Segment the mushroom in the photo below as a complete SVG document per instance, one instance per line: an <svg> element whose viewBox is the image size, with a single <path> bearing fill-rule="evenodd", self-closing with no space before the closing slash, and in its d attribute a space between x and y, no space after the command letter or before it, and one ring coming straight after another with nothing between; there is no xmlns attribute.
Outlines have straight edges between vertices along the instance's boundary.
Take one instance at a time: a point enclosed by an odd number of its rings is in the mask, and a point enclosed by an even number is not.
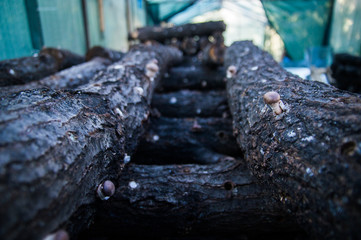
<svg viewBox="0 0 361 240"><path fill-rule="evenodd" d="M138 187L138 183L137 183L134 181L130 181L129 184L128 184L131 189L134 189Z"/></svg>
<svg viewBox="0 0 361 240"><path fill-rule="evenodd" d="M119 117L123 119L124 118L124 114L123 113L119 108L115 108L114 111Z"/></svg>
<svg viewBox="0 0 361 240"><path fill-rule="evenodd" d="M280 95L276 92L275 91L271 91L264 94L263 98L265 103L271 108L276 115L282 114L283 110L281 107L282 106L284 106L284 105L280 99Z"/></svg>
<svg viewBox="0 0 361 240"><path fill-rule="evenodd" d="M137 86L133 88L134 92L138 94L139 95L143 95L144 91L143 88Z"/></svg>
<svg viewBox="0 0 361 240"><path fill-rule="evenodd" d="M197 120L194 120L191 130L193 132L198 132L202 131L202 129L201 125L198 124Z"/></svg>
<svg viewBox="0 0 361 240"><path fill-rule="evenodd" d="M146 73L145 73L148 78L150 78L151 81L153 81L155 77L159 70L158 61L155 59L154 59L150 61L146 64Z"/></svg>
<svg viewBox="0 0 361 240"><path fill-rule="evenodd" d="M227 79L231 78L235 76L237 72L237 68L233 65L232 65L228 67L226 74Z"/></svg>
<svg viewBox="0 0 361 240"><path fill-rule="evenodd" d="M108 200L115 192L115 186L112 181L108 180L107 180L98 186L97 191L98 197L102 200Z"/></svg>
<svg viewBox="0 0 361 240"><path fill-rule="evenodd" d="M69 233L68 235L67 231L60 229L62 230L59 230L52 234L47 235L43 240L69 240Z"/></svg>

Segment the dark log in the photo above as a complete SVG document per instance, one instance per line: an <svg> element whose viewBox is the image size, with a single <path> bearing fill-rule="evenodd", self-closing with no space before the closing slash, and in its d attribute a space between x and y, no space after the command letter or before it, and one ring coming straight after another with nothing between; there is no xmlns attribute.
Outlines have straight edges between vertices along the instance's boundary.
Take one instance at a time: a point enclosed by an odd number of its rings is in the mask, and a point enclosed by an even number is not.
<svg viewBox="0 0 361 240"><path fill-rule="evenodd" d="M58 67L54 58L48 55L39 55L32 57L24 57L15 59L5 60L0 62L0 86L7 86L11 85L24 84L31 81L38 80L42 78L50 75L58 71Z"/></svg>
<svg viewBox="0 0 361 240"><path fill-rule="evenodd" d="M170 46L177 48L181 50L182 41L180 39L174 38L170 38L172 39L166 39L164 42L165 45ZM148 40L144 43L147 43L149 41L154 41L152 40ZM185 55L184 57L186 57ZM183 64L183 61L182 62Z"/></svg>
<svg viewBox="0 0 361 240"><path fill-rule="evenodd" d="M204 49L201 53L200 57L202 62L206 65L214 66L223 65L224 61L224 55L226 50L226 46L223 44L209 44L208 46L204 48Z"/></svg>
<svg viewBox="0 0 361 240"><path fill-rule="evenodd" d="M209 36L202 36L201 38L200 36L199 43L200 50L202 50L206 47L211 43L209 39Z"/></svg>
<svg viewBox="0 0 361 240"><path fill-rule="evenodd" d="M197 64L199 65L187 66L179 66L171 68L164 76L160 84L157 88L157 92L165 92L183 89L201 90L214 89L225 89L225 82L224 80L225 76L225 72L224 68L220 67L215 67L211 68Z"/></svg>
<svg viewBox="0 0 361 240"><path fill-rule="evenodd" d="M85 61L89 61L92 59L96 57L100 57L108 59L113 62L120 61L125 54L125 53L106 48L99 46L95 46L93 47L87 51L85 59L87 60Z"/></svg>
<svg viewBox="0 0 361 240"><path fill-rule="evenodd" d="M52 75L44 78L38 81L34 81L26 84L2 87L0 87L0 96L5 96L9 94L21 91L39 88L60 89L74 89L79 86L87 83L98 73L105 70L107 66L111 63L108 59L100 58L95 58L91 60L74 66L63 70Z"/></svg>
<svg viewBox="0 0 361 240"><path fill-rule="evenodd" d="M232 66L227 83L227 89L230 109L233 116L233 127L237 140L254 175L268 183L275 199L279 200L298 220L305 228L317 238L328 239L361 239L361 99L360 95L352 94L318 82L304 80L287 72L273 60L269 54L259 49L250 42L235 42L226 52L225 67ZM282 108L277 116L264 102L264 94L270 91L277 91L284 105L276 104Z"/></svg>
<svg viewBox="0 0 361 240"><path fill-rule="evenodd" d="M333 62L330 68L332 72L332 76L335 80L334 85L342 90L346 90L357 93L361 93L361 57L359 57L343 53L345 54L336 54L334 57Z"/></svg>
<svg viewBox="0 0 361 240"><path fill-rule="evenodd" d="M137 140L143 129L142 125L149 115L149 104L154 87L170 63L181 58L181 54L178 50L162 46L149 47L140 45L130 51L122 60L110 66L91 83L82 86L81 91L59 91L45 89L24 91L1 99L0 112L0 190L0 224L0 239L41 239L48 233L52 232L68 220L71 215L75 214L78 226L87 224L94 210L92 204L97 199L96 192L98 185L107 179L113 180L117 177L122 166L127 160L137 144ZM85 216L76 213L81 208Z"/></svg>
<svg viewBox="0 0 361 240"><path fill-rule="evenodd" d="M299 230L293 221L282 210L280 202L273 200L271 196L257 180L252 176L242 160L237 160L228 158L216 164L206 165L167 165L163 166L135 165L129 165L124 171L117 183L117 189L113 198L106 202L102 202L102 208L98 212L98 216L93 227L84 234L81 239L90 239L97 236L111 236L117 239L132 239L145 237L149 239L160 239L166 237L177 237L172 239L240 239L239 237L245 236L263 237L279 236L283 239L294 239ZM211 238L215 236L219 238Z"/></svg>
<svg viewBox="0 0 361 240"><path fill-rule="evenodd" d="M206 46L202 51L200 54L199 58L200 58L203 64L213 66L223 65L224 61L224 55L226 50L226 46L224 44L224 39L222 35L222 33L217 33L212 37L214 37L214 41Z"/></svg>
<svg viewBox="0 0 361 240"><path fill-rule="evenodd" d="M200 66L201 67L203 66L200 62L197 55L195 56L189 56L185 55L184 54L183 59L180 65L178 66L187 67L192 67L192 66L196 67Z"/></svg>
<svg viewBox="0 0 361 240"><path fill-rule="evenodd" d="M182 42L180 48L185 55L195 55L198 51L199 46L197 41L192 37L187 37L182 40Z"/></svg>
<svg viewBox="0 0 361 240"><path fill-rule="evenodd" d="M181 91L158 94L154 94L152 101L152 107L157 109L162 116L169 117L174 117L181 118L198 116L199 117L220 117L229 115L228 112L228 106L227 99L225 91L209 91L201 92L197 91L181 90Z"/></svg>
<svg viewBox="0 0 361 240"><path fill-rule="evenodd" d="M147 132L143 137L139 144L138 150L135 155L135 162L142 164L166 164L197 163L201 164L214 163L227 156L239 156L241 153L233 136L231 124L231 119L219 118L189 118L185 119L169 118L162 118L152 118Z"/></svg>
<svg viewBox="0 0 361 240"><path fill-rule="evenodd" d="M60 70L71 67L72 66L77 65L84 62L85 61L85 57L81 55L75 53L68 50L56 48L48 47L44 47L39 53L39 55L43 55L47 54L53 57L56 61L58 68L58 70Z"/></svg>
<svg viewBox="0 0 361 240"><path fill-rule="evenodd" d="M155 40L161 42L167 39L176 38L180 38L196 36L207 36L211 35L216 32L221 32L225 31L226 27L223 21L212 21L208 22L192 24L186 24L178 26L170 27L158 27L160 26L152 27L145 27L139 28L135 31L128 35L130 39L137 39L141 41L151 40Z"/></svg>
<svg viewBox="0 0 361 240"><path fill-rule="evenodd" d="M46 77L58 71L68 67L82 63L84 60L84 58L80 56L65 50L50 48L43 48L39 54L32 57L26 57L14 59L6 60L0 62L0 86L5 86L23 84Z"/></svg>

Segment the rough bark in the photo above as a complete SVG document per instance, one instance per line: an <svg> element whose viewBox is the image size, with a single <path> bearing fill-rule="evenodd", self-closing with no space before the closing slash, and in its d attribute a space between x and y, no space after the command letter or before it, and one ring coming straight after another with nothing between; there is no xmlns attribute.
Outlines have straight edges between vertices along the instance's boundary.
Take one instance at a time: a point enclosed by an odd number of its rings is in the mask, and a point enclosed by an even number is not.
<svg viewBox="0 0 361 240"><path fill-rule="evenodd" d="M298 220L305 228L317 238L356 239L361 238L361 204L361 99L360 95L352 94L318 82L304 80L287 72L278 65L269 54L256 47L250 42L237 42L227 49L225 63L226 67L233 65L237 71L236 75L227 80L227 89L230 109L233 116L233 127L237 140L254 175L269 184L275 198L279 200ZM274 91L278 92L284 104L282 113L277 115L264 103L263 96L268 91Z"/></svg>
<svg viewBox="0 0 361 240"><path fill-rule="evenodd" d="M138 137L142 132L142 123L148 118L149 112L148 106L155 86L168 64L175 60L180 60L181 54L178 50L161 46L152 47L138 46L129 52L122 60L110 66L92 82L77 91L59 91L45 89L24 91L1 99L0 112L0 190L1 197L0 204L0 239L40 239L57 228L79 209L96 201L96 188L102 181L115 179L126 155L134 150ZM155 58L160 71L150 78L145 67L151 62L155 65ZM84 217L86 221L94 210L88 208ZM80 223L83 215L78 215Z"/></svg>
<svg viewBox="0 0 361 240"><path fill-rule="evenodd" d="M81 85L86 84L98 73L105 70L107 66L112 63L107 59L101 58L93 58L92 60L74 66L63 70L52 75L44 78L38 81L34 81L26 84L9 86L4 87L0 87L0 96L5 96L9 94L21 91L40 88L59 89L73 89Z"/></svg>
<svg viewBox="0 0 361 240"><path fill-rule="evenodd" d="M99 46L95 46L93 47L87 51L86 56L86 61L90 61L92 59L96 57L100 57L108 59L113 62L120 61L125 54L125 53L106 48Z"/></svg>
<svg viewBox="0 0 361 240"><path fill-rule="evenodd" d="M227 158L216 164L206 165L167 165L163 166L135 165L129 165L124 171L117 183L117 189L113 198L103 203L92 231L88 231L81 239L98 236L115 236L119 238L133 239L137 237L157 238L168 237L176 237L180 239L193 239L192 236L197 236L208 240L217 235L218 239L225 239L230 236L270 236L275 233L282 237L289 236L288 240L293 238L297 229L294 223L282 210L280 203L272 199L270 195L257 181L246 168L243 160L238 160Z"/></svg>
<svg viewBox="0 0 361 240"><path fill-rule="evenodd" d="M24 84L31 81L38 80L68 67L82 63L84 60L84 58L80 56L65 50L50 48L43 48L38 55L31 57L26 57L14 59L5 60L0 62L0 86L16 85L20 84Z"/></svg>
<svg viewBox="0 0 361 240"><path fill-rule="evenodd" d="M176 38L182 38L196 36L207 36L211 35L216 32L221 32L225 31L226 27L223 21L213 21L215 22L210 21L210 22L199 23L193 24L186 24L178 26L170 27L147 27L139 28L135 31L128 35L130 39L137 39L141 41L151 40L155 40L161 42L167 39Z"/></svg>
<svg viewBox="0 0 361 240"><path fill-rule="evenodd" d="M212 68L204 66L197 64L199 65L185 66L179 66L171 68L164 76L157 90L159 92L166 91L164 92L185 89L191 89L195 90L208 89L225 89L225 82L224 80L225 76L225 72L224 68L220 67L212 67Z"/></svg>
<svg viewBox="0 0 361 240"><path fill-rule="evenodd" d="M233 136L231 124L231 119L219 118L188 118L184 119L170 118L151 118L150 125L139 144L135 162L142 164L171 164L194 163L205 164L214 163L227 156L239 156L241 153Z"/></svg>
<svg viewBox="0 0 361 240"><path fill-rule="evenodd" d="M217 117L228 116L228 106L226 92L224 91L209 91L201 92L197 91L181 90L181 91L165 93L159 94L161 93L154 94L152 101L152 107L156 109L160 112L161 116L170 117L182 118L198 116L196 117Z"/></svg>

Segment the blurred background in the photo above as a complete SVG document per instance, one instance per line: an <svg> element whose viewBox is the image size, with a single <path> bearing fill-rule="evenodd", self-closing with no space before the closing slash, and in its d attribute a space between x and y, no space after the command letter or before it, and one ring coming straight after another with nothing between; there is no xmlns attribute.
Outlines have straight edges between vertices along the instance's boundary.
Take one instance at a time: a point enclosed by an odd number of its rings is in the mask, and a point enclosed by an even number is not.
<svg viewBox="0 0 361 240"><path fill-rule="evenodd" d="M227 29L224 33L226 46L237 40L252 40L256 45L269 52L285 67L309 67L310 63L328 65L334 53L348 53L359 57L361 53L361 0L217 0L0 0L0 60L32 55L40 50L44 46L48 46L64 48L83 55L92 46L99 45L116 50L127 51L129 47L128 33L139 27L157 25L176 25L217 20L222 20L227 24Z"/></svg>

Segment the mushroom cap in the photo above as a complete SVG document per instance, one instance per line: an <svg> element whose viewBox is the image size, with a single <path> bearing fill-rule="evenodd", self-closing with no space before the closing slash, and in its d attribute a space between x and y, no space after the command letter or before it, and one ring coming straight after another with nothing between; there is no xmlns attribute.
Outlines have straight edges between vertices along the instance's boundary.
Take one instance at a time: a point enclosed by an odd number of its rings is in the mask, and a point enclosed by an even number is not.
<svg viewBox="0 0 361 240"><path fill-rule="evenodd" d="M236 75L237 71L237 70L236 66L232 65L228 67L226 73L226 77L229 78L234 77Z"/></svg>
<svg viewBox="0 0 361 240"><path fill-rule="evenodd" d="M265 103L268 104L272 104L276 103L280 101L280 96L277 92L273 91L271 91L264 94L263 98Z"/></svg>
<svg viewBox="0 0 361 240"><path fill-rule="evenodd" d="M66 231L61 229L62 230L59 230L55 233L54 240L69 240L69 236L67 232Z"/></svg>
<svg viewBox="0 0 361 240"><path fill-rule="evenodd" d="M105 196L112 196L115 192L115 186L110 180L106 180L103 184L103 186L102 191Z"/></svg>
<svg viewBox="0 0 361 240"><path fill-rule="evenodd" d="M156 59L154 59L150 60L146 65L146 68L148 71L157 72L159 71L158 62Z"/></svg>
<svg viewBox="0 0 361 240"><path fill-rule="evenodd" d="M227 70L231 73L234 74L235 74L237 70L236 66L232 65L230 66L229 66Z"/></svg>

